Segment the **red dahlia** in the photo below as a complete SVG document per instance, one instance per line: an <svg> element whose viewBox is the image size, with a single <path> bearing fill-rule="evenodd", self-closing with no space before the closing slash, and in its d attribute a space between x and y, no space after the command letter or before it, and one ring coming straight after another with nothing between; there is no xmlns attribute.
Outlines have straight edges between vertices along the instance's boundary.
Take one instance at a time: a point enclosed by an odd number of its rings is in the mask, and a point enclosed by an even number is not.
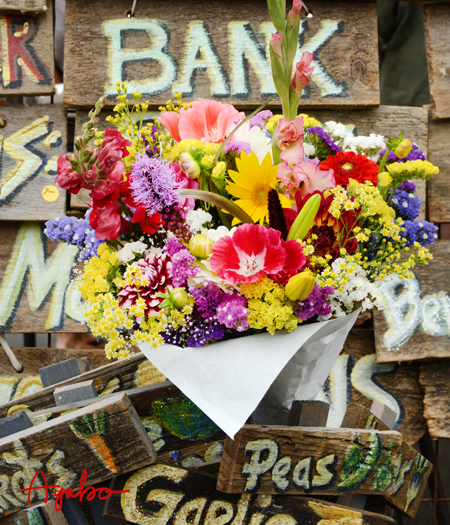
<svg viewBox="0 0 450 525"><path fill-rule="evenodd" d="M378 182L378 176L379 168L377 164L365 155L359 154L352 152L339 152L334 156L328 156L326 161L322 161L319 167L323 170L333 169L337 185L346 186L349 184L349 179L353 179L360 183L364 183L365 181L369 181L376 186Z"/></svg>

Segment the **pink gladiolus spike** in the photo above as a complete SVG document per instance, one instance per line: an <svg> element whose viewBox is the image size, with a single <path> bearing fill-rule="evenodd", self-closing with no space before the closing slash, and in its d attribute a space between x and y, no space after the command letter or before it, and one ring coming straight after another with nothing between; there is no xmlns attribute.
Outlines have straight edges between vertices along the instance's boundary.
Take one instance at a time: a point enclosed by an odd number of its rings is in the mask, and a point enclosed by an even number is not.
<svg viewBox="0 0 450 525"><path fill-rule="evenodd" d="M174 111L166 111L161 113L157 120L167 129L174 139L175 141L180 142L181 140L178 129L180 119L180 115Z"/></svg>
<svg viewBox="0 0 450 525"><path fill-rule="evenodd" d="M291 82L292 86L300 96L304 87L308 85L310 81L309 79L311 75L314 70L314 67L310 67L313 59L313 55L309 52L303 52L301 59L296 65L296 68Z"/></svg>
<svg viewBox="0 0 450 525"><path fill-rule="evenodd" d="M289 13L289 20L292 26L295 26L298 22L300 18L301 9L303 4L301 0L294 0L293 3L293 7L291 11Z"/></svg>
<svg viewBox="0 0 450 525"><path fill-rule="evenodd" d="M278 146L282 152L280 155L281 159L287 162L295 164L303 160L304 156L303 139L304 130L303 129L303 117L297 116L292 122L282 118L278 121L277 140Z"/></svg>
<svg viewBox="0 0 450 525"><path fill-rule="evenodd" d="M271 39L270 44L274 53L281 62L282 58L282 35L279 33L275 33L277 34L272 34L272 38Z"/></svg>

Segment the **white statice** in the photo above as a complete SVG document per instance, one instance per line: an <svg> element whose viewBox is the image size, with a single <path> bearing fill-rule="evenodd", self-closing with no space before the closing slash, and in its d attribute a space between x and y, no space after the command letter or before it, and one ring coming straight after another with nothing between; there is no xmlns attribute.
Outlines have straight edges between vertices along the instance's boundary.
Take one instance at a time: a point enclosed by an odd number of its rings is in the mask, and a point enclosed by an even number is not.
<svg viewBox="0 0 450 525"><path fill-rule="evenodd" d="M198 233L203 229L205 224L212 221L212 215L202 209L195 209L197 210L192 210L187 213L186 218L186 222L191 230L194 234Z"/></svg>
<svg viewBox="0 0 450 525"><path fill-rule="evenodd" d="M247 122L241 126L233 136L232 140L236 142L245 142L249 143L252 151L257 157L260 164L268 153L272 156L271 138L258 126L253 126L250 130L250 124Z"/></svg>
<svg viewBox="0 0 450 525"><path fill-rule="evenodd" d="M315 147L312 145L308 143L304 142L303 144L305 156L306 158L310 158L311 159L315 157Z"/></svg>
<svg viewBox="0 0 450 525"><path fill-rule="evenodd" d="M129 262L135 258L135 254L142 254L148 249L148 245L140 241L135 241L137 242L126 243L124 247L117 252L118 257L120 262L125 263Z"/></svg>
<svg viewBox="0 0 450 525"><path fill-rule="evenodd" d="M366 271L359 265L353 262L349 262L342 258L338 258L331 264L331 272L336 274L335 280L339 281L346 280L347 284L336 288L330 302L332 313L326 318L333 317L342 317L360 307L362 311L370 310L375 307L382 308L382 295L381 286L383 282L380 278L372 282L368 279ZM326 277L322 277L323 281L326 281Z"/></svg>
<svg viewBox="0 0 450 525"><path fill-rule="evenodd" d="M324 128L326 132L336 138L341 139L345 138L349 133L348 129L347 128L344 124L338 123L334 121L329 121L325 123Z"/></svg>

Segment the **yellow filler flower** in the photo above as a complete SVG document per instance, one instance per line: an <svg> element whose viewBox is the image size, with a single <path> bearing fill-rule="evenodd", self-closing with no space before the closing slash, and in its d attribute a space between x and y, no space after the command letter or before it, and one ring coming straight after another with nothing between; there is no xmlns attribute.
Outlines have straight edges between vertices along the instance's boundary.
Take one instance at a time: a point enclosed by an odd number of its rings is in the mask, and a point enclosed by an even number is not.
<svg viewBox="0 0 450 525"><path fill-rule="evenodd" d="M236 163L238 171L229 170L228 173L233 182L229 182L226 187L229 194L237 198L236 204L238 205L256 222L264 223L264 221L268 222L268 194L271 189L276 189L277 175L278 166L273 166L269 152L260 164L257 156L253 152L249 155L242 151L240 158L236 158ZM287 208L291 208L291 201L281 194L278 193L282 207Z"/></svg>

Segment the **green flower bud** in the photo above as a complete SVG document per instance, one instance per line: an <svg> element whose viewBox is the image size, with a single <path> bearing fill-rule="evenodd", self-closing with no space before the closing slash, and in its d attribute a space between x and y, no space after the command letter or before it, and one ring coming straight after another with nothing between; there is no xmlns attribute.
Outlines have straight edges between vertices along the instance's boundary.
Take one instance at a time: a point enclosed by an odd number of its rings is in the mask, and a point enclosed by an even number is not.
<svg viewBox="0 0 450 525"><path fill-rule="evenodd" d="M188 247L191 254L200 259L207 258L212 252L213 243L211 239L207 236L203 234L196 234L190 239Z"/></svg>
<svg viewBox="0 0 450 525"><path fill-rule="evenodd" d="M175 288L169 292L169 299L172 303L173 307L178 309L183 307L189 304L189 297L185 289L181 287L177 287L179 288Z"/></svg>

